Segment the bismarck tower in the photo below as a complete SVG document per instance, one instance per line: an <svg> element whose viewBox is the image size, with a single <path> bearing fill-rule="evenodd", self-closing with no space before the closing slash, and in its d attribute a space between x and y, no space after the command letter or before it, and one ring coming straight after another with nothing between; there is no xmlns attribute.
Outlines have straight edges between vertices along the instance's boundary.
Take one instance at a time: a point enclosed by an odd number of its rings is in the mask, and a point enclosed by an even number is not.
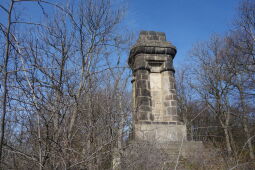
<svg viewBox="0 0 255 170"><path fill-rule="evenodd" d="M181 123L178 119L177 112L177 106L176 91L174 73L173 60L177 52L176 47L166 40L165 33L150 31L142 31L136 44L132 47L128 61L128 63L133 72L133 78L132 82L133 88L133 104L134 110L133 114L134 120L134 131L135 139L141 139L141 140L161 142L176 141L186 140L186 126Z"/></svg>

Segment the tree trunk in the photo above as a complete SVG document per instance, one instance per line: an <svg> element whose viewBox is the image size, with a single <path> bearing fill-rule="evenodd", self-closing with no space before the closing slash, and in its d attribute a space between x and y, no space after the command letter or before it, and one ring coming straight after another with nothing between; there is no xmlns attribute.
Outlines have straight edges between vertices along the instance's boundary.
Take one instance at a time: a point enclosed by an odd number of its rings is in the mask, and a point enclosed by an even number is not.
<svg viewBox="0 0 255 170"><path fill-rule="evenodd" d="M224 128L224 132L225 136L226 144L228 155L231 155L232 151L230 140L230 137L228 132L228 128L225 126L226 127L222 127Z"/></svg>
<svg viewBox="0 0 255 170"><path fill-rule="evenodd" d="M8 80L8 66L10 50L10 37L11 25L11 21L12 11L14 3L12 0L8 11L8 23L6 35L6 43L4 60L3 73L3 93L2 110L1 128L0 151L0 169L2 169L3 162L2 161L3 146L5 134L5 128L6 122L5 122L7 110L7 106L8 88L7 82Z"/></svg>
<svg viewBox="0 0 255 170"><path fill-rule="evenodd" d="M246 135L249 152L249 155L252 160L254 160L255 158L255 157L252 144L252 140L250 139L251 137L250 132L248 128L248 122L246 116L245 118L246 110L247 110L245 104L244 98L243 89L239 83L238 87L238 91L239 90L242 110L243 112L241 116L244 129L244 131Z"/></svg>
<svg viewBox="0 0 255 170"><path fill-rule="evenodd" d="M117 147L114 149L113 154L113 170L120 170L121 168L121 154L122 150L121 152L122 146L122 136L123 138L122 134L123 132L124 118L122 104L122 98L120 93L119 96L119 111L121 112L120 117L121 115L120 120L121 118L117 134L118 135L117 138Z"/></svg>
<svg viewBox="0 0 255 170"><path fill-rule="evenodd" d="M252 160L254 160L255 158L255 157L254 153L252 144L251 140L252 142L251 137L250 132L249 132L247 124L248 124L246 120L243 120L244 131L245 131L247 138L247 142L249 150L249 155Z"/></svg>

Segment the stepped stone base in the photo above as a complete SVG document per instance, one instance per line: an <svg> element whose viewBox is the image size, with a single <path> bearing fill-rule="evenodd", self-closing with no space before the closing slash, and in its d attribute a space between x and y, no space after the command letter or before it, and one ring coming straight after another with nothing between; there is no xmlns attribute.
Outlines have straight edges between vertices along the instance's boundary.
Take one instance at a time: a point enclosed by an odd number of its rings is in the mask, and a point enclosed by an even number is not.
<svg viewBox="0 0 255 170"><path fill-rule="evenodd" d="M187 137L186 136L186 126L184 125L177 125L177 123L175 122L158 122L148 123L142 122L144 123L136 124L135 125L135 139L148 141L152 141L156 143L163 143L171 141L186 141Z"/></svg>
<svg viewBox="0 0 255 170"><path fill-rule="evenodd" d="M179 141L161 142L161 143L150 141L152 142L137 140L130 142L127 148L123 153L122 162L122 169L124 170L128 169L141 170L145 170L149 169L154 170L168 170L175 169L176 165L178 170L190 170L191 165L198 165L204 161L207 157L211 155L211 152L206 148L202 142L198 141ZM217 157L214 154L213 157ZM207 162L204 163L208 164Z"/></svg>
<svg viewBox="0 0 255 170"><path fill-rule="evenodd" d="M157 148L163 149L167 154L172 155L176 155L176 157L179 153L183 158L189 159L187 158L192 158L194 155L201 154L201 152L205 152L206 151L204 146L202 142L200 141L184 141L182 142L174 142L162 143L157 146Z"/></svg>

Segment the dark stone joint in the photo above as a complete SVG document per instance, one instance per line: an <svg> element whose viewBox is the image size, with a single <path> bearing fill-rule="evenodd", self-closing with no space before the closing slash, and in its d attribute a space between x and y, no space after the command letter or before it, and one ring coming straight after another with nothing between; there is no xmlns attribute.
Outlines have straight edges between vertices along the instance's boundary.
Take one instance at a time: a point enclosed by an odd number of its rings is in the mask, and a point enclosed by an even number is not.
<svg viewBox="0 0 255 170"><path fill-rule="evenodd" d="M139 71L144 70L150 71L150 68L145 66L141 66L141 67L134 68L133 72L134 71L135 72Z"/></svg>
<svg viewBox="0 0 255 170"><path fill-rule="evenodd" d="M173 68L164 68L162 69L161 69L160 73L167 71L171 71L171 72L175 73L175 69Z"/></svg>

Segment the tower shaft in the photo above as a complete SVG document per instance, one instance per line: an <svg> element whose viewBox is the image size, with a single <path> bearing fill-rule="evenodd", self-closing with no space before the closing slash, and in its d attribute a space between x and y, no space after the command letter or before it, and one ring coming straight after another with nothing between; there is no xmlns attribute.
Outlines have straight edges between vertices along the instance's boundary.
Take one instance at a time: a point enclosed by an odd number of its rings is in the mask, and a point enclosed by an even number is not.
<svg viewBox="0 0 255 170"><path fill-rule="evenodd" d="M164 33L151 31L142 31L136 44L131 49L128 62L133 72L133 78L132 82L133 88L133 102L134 110L133 114L134 120L134 129L135 137L144 140L157 140L162 142L167 141L176 141L186 139L186 126L179 121L177 115L177 102L175 82L174 73L173 60L177 51L175 47L171 43L166 41L166 37Z"/></svg>

